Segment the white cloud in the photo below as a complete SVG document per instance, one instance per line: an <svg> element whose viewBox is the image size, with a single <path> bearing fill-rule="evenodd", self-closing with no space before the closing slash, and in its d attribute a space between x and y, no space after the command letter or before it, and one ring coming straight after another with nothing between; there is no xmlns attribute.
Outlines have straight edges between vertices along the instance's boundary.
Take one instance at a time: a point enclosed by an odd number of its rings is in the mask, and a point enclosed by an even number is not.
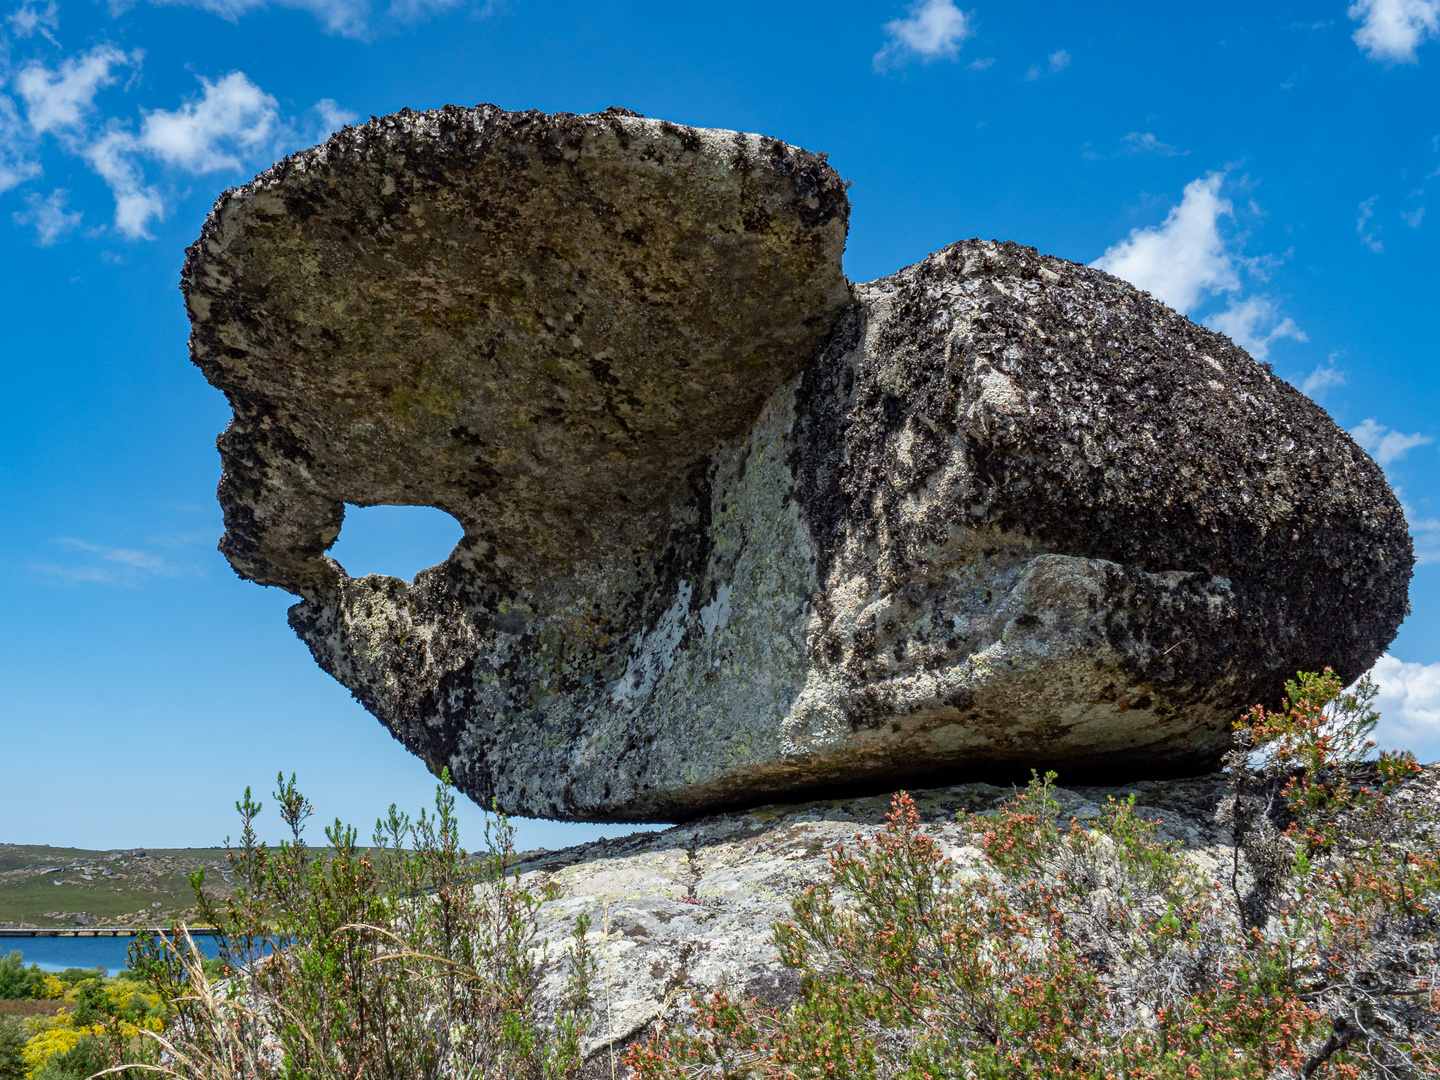
<svg viewBox="0 0 1440 1080"><path fill-rule="evenodd" d="M68 190L56 189L48 196L43 197L36 193L30 193L26 198L27 210L14 212L11 216L17 225L34 225L37 235L37 243L41 246L51 246L67 233L79 226L83 212L67 210Z"/></svg>
<svg viewBox="0 0 1440 1080"><path fill-rule="evenodd" d="M49 132L66 152L82 158L111 188L115 201L114 228L129 239L150 238L150 223L164 218L167 210L161 187L147 181L144 160L147 156L170 168L196 174L243 167L245 161L297 137L292 128L281 126L278 102L239 71L213 82L202 76L200 95L172 110L143 110L138 135L128 122L113 117L98 129L90 122L98 91L117 82L117 68L139 66L141 52L127 54L105 44L63 60L54 70L36 62L26 66L13 80L28 109L29 132L24 129L12 100L0 94L0 192L38 174L26 140ZM55 241L76 217L59 202L34 202L16 219L35 226L43 244ZM350 118L327 98L314 109L324 124Z"/></svg>
<svg viewBox="0 0 1440 1080"><path fill-rule="evenodd" d="M1037 64L1032 64L1028 69L1025 76L1027 81L1034 81L1038 80L1041 74L1041 67Z"/></svg>
<svg viewBox="0 0 1440 1080"><path fill-rule="evenodd" d="M1410 228L1418 228L1422 223L1426 210L1424 205L1412 211L1401 211L1401 217Z"/></svg>
<svg viewBox="0 0 1440 1080"><path fill-rule="evenodd" d="M1382 716L1373 736L1378 750L1409 749L1423 762L1431 762L1440 757L1440 663L1425 664L1402 661L1386 653L1375 665L1370 673L1380 690L1374 704Z"/></svg>
<svg viewBox="0 0 1440 1080"><path fill-rule="evenodd" d="M1071 55L1064 48L1048 55L1049 66L1051 71L1057 73L1069 67L1072 61Z"/></svg>
<svg viewBox="0 0 1440 1080"><path fill-rule="evenodd" d="M1130 132L1121 140L1125 145L1125 152L1132 155L1154 153L1164 157L1173 157L1180 153L1177 147L1159 141L1153 133Z"/></svg>
<svg viewBox="0 0 1440 1080"><path fill-rule="evenodd" d="M1378 237L1381 227L1377 225L1372 226L1368 225L1374 216L1374 205L1378 197L1373 196L1360 203L1358 207L1359 213L1356 224L1356 231L1362 244L1375 253L1382 253L1384 249L1383 244Z"/></svg>
<svg viewBox="0 0 1440 1080"><path fill-rule="evenodd" d="M27 130L11 98L0 94L0 193L3 193L41 174L41 165L31 157Z"/></svg>
<svg viewBox="0 0 1440 1080"><path fill-rule="evenodd" d="M1336 354L1332 353L1327 362L1327 366L1317 366L1304 380L1298 388L1313 399L1319 400L1327 389L1346 384L1346 374L1335 366Z"/></svg>
<svg viewBox="0 0 1440 1080"><path fill-rule="evenodd" d="M392 0L387 8L376 17L370 0L150 0L154 4L194 7L233 22L245 15L272 6L307 11L319 20L327 32L354 39L367 40L374 36L374 21L393 26L408 24L464 6L471 6L477 17L483 18L493 14L500 5L491 0L480 4L475 0ZM113 9L117 4L128 6L128 0L109 0Z"/></svg>
<svg viewBox="0 0 1440 1080"><path fill-rule="evenodd" d="M53 35L58 28L58 7L55 0L51 0L42 8L37 6L34 0L26 0L21 7L10 14L7 19L16 37L29 38L38 32L53 43L55 39Z"/></svg>
<svg viewBox="0 0 1440 1080"><path fill-rule="evenodd" d="M1261 293L1244 299L1232 298L1226 310L1208 316L1203 320L1205 325L1228 336L1257 360L1263 361L1268 357L1269 345L1284 337L1304 342L1309 340L1289 316L1283 316L1274 301Z"/></svg>
<svg viewBox="0 0 1440 1080"><path fill-rule="evenodd" d="M1282 337L1306 342L1305 334L1267 294L1242 295L1241 268L1263 280L1273 258L1243 258L1221 231L1221 219L1234 217L1234 206L1221 193L1226 174L1216 171L1187 183L1180 204L1171 208L1161 225L1134 229L1127 238L1110 247L1093 265L1145 290L1184 314L1191 315L1205 302L1219 295L1229 295L1226 309L1204 317L1204 324L1228 336L1260 361L1266 359L1271 344ZM1252 203L1249 211L1258 214L1260 209Z"/></svg>
<svg viewBox="0 0 1440 1080"><path fill-rule="evenodd" d="M406 23L418 22L435 14L442 13L460 5L465 0L392 0L390 14L399 21ZM485 10L482 14L489 14Z"/></svg>
<svg viewBox="0 0 1440 1080"><path fill-rule="evenodd" d="M30 126L38 134L52 131L78 128L92 109L95 95L102 88L115 83L116 77L112 68L138 65L144 54L138 51L129 55L110 45L102 44L62 62L58 70L52 70L37 62L24 67L14 78L14 86L25 102Z"/></svg>
<svg viewBox="0 0 1440 1080"><path fill-rule="evenodd" d="M1181 203L1171 209L1161 226L1133 230L1126 239L1110 247L1093 265L1149 292L1184 314L1194 310L1208 295L1239 290L1241 284L1235 256L1230 253L1218 226L1220 217L1233 217L1233 205L1219 194L1225 175L1215 171L1186 185Z"/></svg>
<svg viewBox="0 0 1440 1080"><path fill-rule="evenodd" d="M1349 433L1382 467L1402 459L1412 448L1433 443L1433 437L1417 433L1408 435L1380 424L1368 417Z"/></svg>
<svg viewBox="0 0 1440 1080"><path fill-rule="evenodd" d="M109 547L71 538L60 538L57 542L68 547L97 555L105 561L143 570L165 572L173 572L162 558L134 549Z"/></svg>
<svg viewBox="0 0 1440 1080"><path fill-rule="evenodd" d="M318 119L318 133L316 141L322 141L345 126L356 123L359 118L356 114L344 109L334 99L326 98L317 102L312 108Z"/></svg>
<svg viewBox="0 0 1440 1080"><path fill-rule="evenodd" d="M916 57L927 63L939 59L954 60L962 43L973 34L968 16L956 6L954 0L918 0L910 5L907 16L884 24L887 41L873 59L875 70L881 70L902 65Z"/></svg>
<svg viewBox="0 0 1440 1080"><path fill-rule="evenodd" d="M976 59L966 66L968 70L977 71L983 71L989 69L996 61L995 57L991 56Z"/></svg>
<svg viewBox="0 0 1440 1080"><path fill-rule="evenodd" d="M1357 0L1348 9L1349 18L1363 23L1353 34L1353 40L1371 60L1395 63L1413 63L1417 61L1416 49L1429 37L1440 37L1440 0Z"/></svg>
<svg viewBox="0 0 1440 1080"><path fill-rule="evenodd" d="M158 189L145 184L142 170L133 158L138 147L134 136L117 126L113 126L83 150L82 155L111 188L115 198L115 227L129 239L151 238L148 228L150 220L164 218L165 206Z"/></svg>
<svg viewBox="0 0 1440 1080"><path fill-rule="evenodd" d="M70 583L91 583L136 586L149 579L160 577L171 577L204 572L197 569L173 564L144 550L106 546L64 536L54 542L75 554L73 559L62 563L33 564L32 569L46 576Z"/></svg>
<svg viewBox="0 0 1440 1080"><path fill-rule="evenodd" d="M241 167L241 153L252 153L269 142L274 132L278 115L278 102L239 72L233 72L215 83L201 77L203 92L200 100L188 102L175 111L156 110L145 115L138 146L167 164L197 174Z"/></svg>

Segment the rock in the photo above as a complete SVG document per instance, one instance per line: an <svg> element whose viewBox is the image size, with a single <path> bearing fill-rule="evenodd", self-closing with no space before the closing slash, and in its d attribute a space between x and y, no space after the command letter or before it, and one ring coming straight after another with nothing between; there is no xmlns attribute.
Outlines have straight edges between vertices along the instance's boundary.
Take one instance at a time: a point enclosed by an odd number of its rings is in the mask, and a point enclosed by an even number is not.
<svg viewBox="0 0 1440 1080"><path fill-rule="evenodd" d="M787 1003L798 991L798 976L779 963L770 931L775 921L791 917L791 898L828 876L828 858L835 847L880 833L892 799L885 796L773 806L705 818L685 826L583 845L521 862L522 881L533 890L551 897L538 908L540 933L556 953L566 946L577 915L591 916L590 943L599 963L594 996L596 1023L586 1050L603 1059L606 1046L622 1047L645 1033L665 1005L706 998L715 990L757 995L774 1004ZM1215 811L1229 790L1222 775L1180 781L1142 782L1122 788L1062 788L1055 791L1062 820L1096 818L1111 796L1124 799L1135 793L1140 817L1161 822L1156 838L1182 845L1193 862L1227 882L1232 859L1229 833L1215 822ZM970 825L956 819L959 812L985 813L1013 793L1008 789L977 783L911 793L927 834L936 838L949 857L969 868L980 864ZM563 992L564 966L552 963L548 970L545 999L557 1001Z"/></svg>
<svg viewBox="0 0 1440 1080"><path fill-rule="evenodd" d="M838 269L848 207L840 180L821 158L761 137L682 128L614 111L587 117L510 114L487 107L377 119L285 162L219 201L184 269L195 362L230 398L236 417L220 441L226 554L240 574L299 594L290 621L317 659L411 749L477 801L515 813L593 820L673 820L810 793L1022 775L1052 765L1072 780L1192 774L1213 768L1245 706L1277 699L1285 677L1329 664L1348 680L1373 664L1404 617L1413 556L1401 509L1378 468L1320 408L1229 342L1109 275L1008 243L965 241L879 282L849 287ZM323 553L339 532L345 502L436 505L458 517L466 534L448 560L408 581L377 575L354 579Z"/></svg>
<svg viewBox="0 0 1440 1080"><path fill-rule="evenodd" d="M322 555L340 531L344 504L439 505L465 524L463 603L494 606L533 584L595 573L595 554L610 551L627 575L632 552L677 527L670 504L703 479L702 458L717 440L745 430L764 400L812 354L850 297L840 266L849 209L843 183L822 158L763 137L679 127L615 110L591 116L514 113L485 107L399 114L346 130L221 197L189 255L182 281L193 324L192 357L236 409L222 442L226 556L246 577L310 597L331 596L344 574Z"/></svg>
<svg viewBox="0 0 1440 1080"><path fill-rule="evenodd" d="M537 907L539 931L549 957L541 1001L559 1002L565 991L565 967L558 962L579 915L590 915L589 943L599 963L593 998L596 1022L584 1046L591 1063L585 1077L609 1077L610 1048L618 1059L627 1045L647 1039L663 1009L668 1024L684 1023L684 1006L720 990L784 1006L799 994L799 974L779 963L771 932L775 922L793 917L791 901L808 886L830 880L830 853L881 833L894 796L890 795L770 806L708 817L663 831L637 834L524 858L517 867L524 885L548 899ZM1253 822L1235 852L1234 789L1225 773L1192 778L1111 786L1052 787L1059 826L1100 824L1111 803L1134 799L1137 818L1157 824L1151 840L1174 846L1218 891L1228 921L1238 913L1231 903L1257 886L1252 861L1268 841ZM923 832L937 840L942 854L971 874L995 874L978 845L983 820L1018 792L982 782L911 792ZM1430 851L1440 813L1440 764L1431 764L1389 795L1379 823L1401 850ZM1378 787L1373 766L1359 765L1353 779Z"/></svg>

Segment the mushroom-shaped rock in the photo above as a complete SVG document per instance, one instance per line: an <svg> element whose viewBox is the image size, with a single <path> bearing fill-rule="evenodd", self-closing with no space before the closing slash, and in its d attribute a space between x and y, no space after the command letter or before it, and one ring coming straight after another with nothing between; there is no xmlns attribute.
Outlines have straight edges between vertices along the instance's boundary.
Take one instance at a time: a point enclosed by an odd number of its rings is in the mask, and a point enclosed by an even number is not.
<svg viewBox="0 0 1440 1080"><path fill-rule="evenodd" d="M1108 275L1007 243L959 243L887 279L851 289L840 270L848 207L843 184L821 157L759 136L679 127L616 110L588 117L480 109L398 114L347 130L220 198L184 269L195 360L236 412L220 442L226 555L243 576L299 594L290 621L318 660L411 749L479 802L517 813L595 820L671 820L813 791L879 788L1058 767L1067 777L1175 774L1213 766L1242 707L1274 696L1297 668L1330 665L1348 679L1372 664L1403 619L1413 554L1399 505L1375 465L1319 408L1230 343ZM344 503L437 505L461 521L466 535L448 559L408 582L376 574L355 580L323 553L339 534Z"/></svg>

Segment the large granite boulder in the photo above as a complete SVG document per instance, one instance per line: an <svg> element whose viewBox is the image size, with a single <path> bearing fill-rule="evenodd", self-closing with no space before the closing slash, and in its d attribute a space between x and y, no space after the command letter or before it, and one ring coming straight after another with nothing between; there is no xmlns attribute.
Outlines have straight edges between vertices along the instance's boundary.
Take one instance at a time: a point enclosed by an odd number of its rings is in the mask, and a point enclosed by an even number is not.
<svg viewBox="0 0 1440 1080"><path fill-rule="evenodd" d="M195 362L232 403L236 417L220 440L226 555L241 575L298 594L290 621L316 658L412 750L478 801L521 814L596 820L673 820L790 795L997 777L1055 765L1070 779L1195 774L1215 764L1243 707L1274 698L1294 670L1331 665L1348 680L1374 663L1405 615L1413 554L1401 510L1377 466L1320 408L1231 343L1112 276L1005 242L960 242L884 280L852 287L840 271L848 208L843 183L823 158L760 136L679 127L616 110L590 116L520 114L484 107L382 117L291 158L218 201L183 271ZM354 579L327 555L348 504L436 505L459 519L466 534L448 560L408 581L377 575Z"/></svg>

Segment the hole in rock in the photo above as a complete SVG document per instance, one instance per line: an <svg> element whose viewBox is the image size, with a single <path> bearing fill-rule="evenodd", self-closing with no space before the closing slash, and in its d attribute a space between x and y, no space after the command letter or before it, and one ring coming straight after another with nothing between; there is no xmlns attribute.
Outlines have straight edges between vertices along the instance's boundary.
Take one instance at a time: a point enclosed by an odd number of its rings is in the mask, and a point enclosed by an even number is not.
<svg viewBox="0 0 1440 1080"><path fill-rule="evenodd" d="M352 578L371 574L384 574L410 580L420 571L444 561L463 536L463 528L457 520L445 511L433 507L388 505L363 507L346 504L342 532L328 552Z"/></svg>

